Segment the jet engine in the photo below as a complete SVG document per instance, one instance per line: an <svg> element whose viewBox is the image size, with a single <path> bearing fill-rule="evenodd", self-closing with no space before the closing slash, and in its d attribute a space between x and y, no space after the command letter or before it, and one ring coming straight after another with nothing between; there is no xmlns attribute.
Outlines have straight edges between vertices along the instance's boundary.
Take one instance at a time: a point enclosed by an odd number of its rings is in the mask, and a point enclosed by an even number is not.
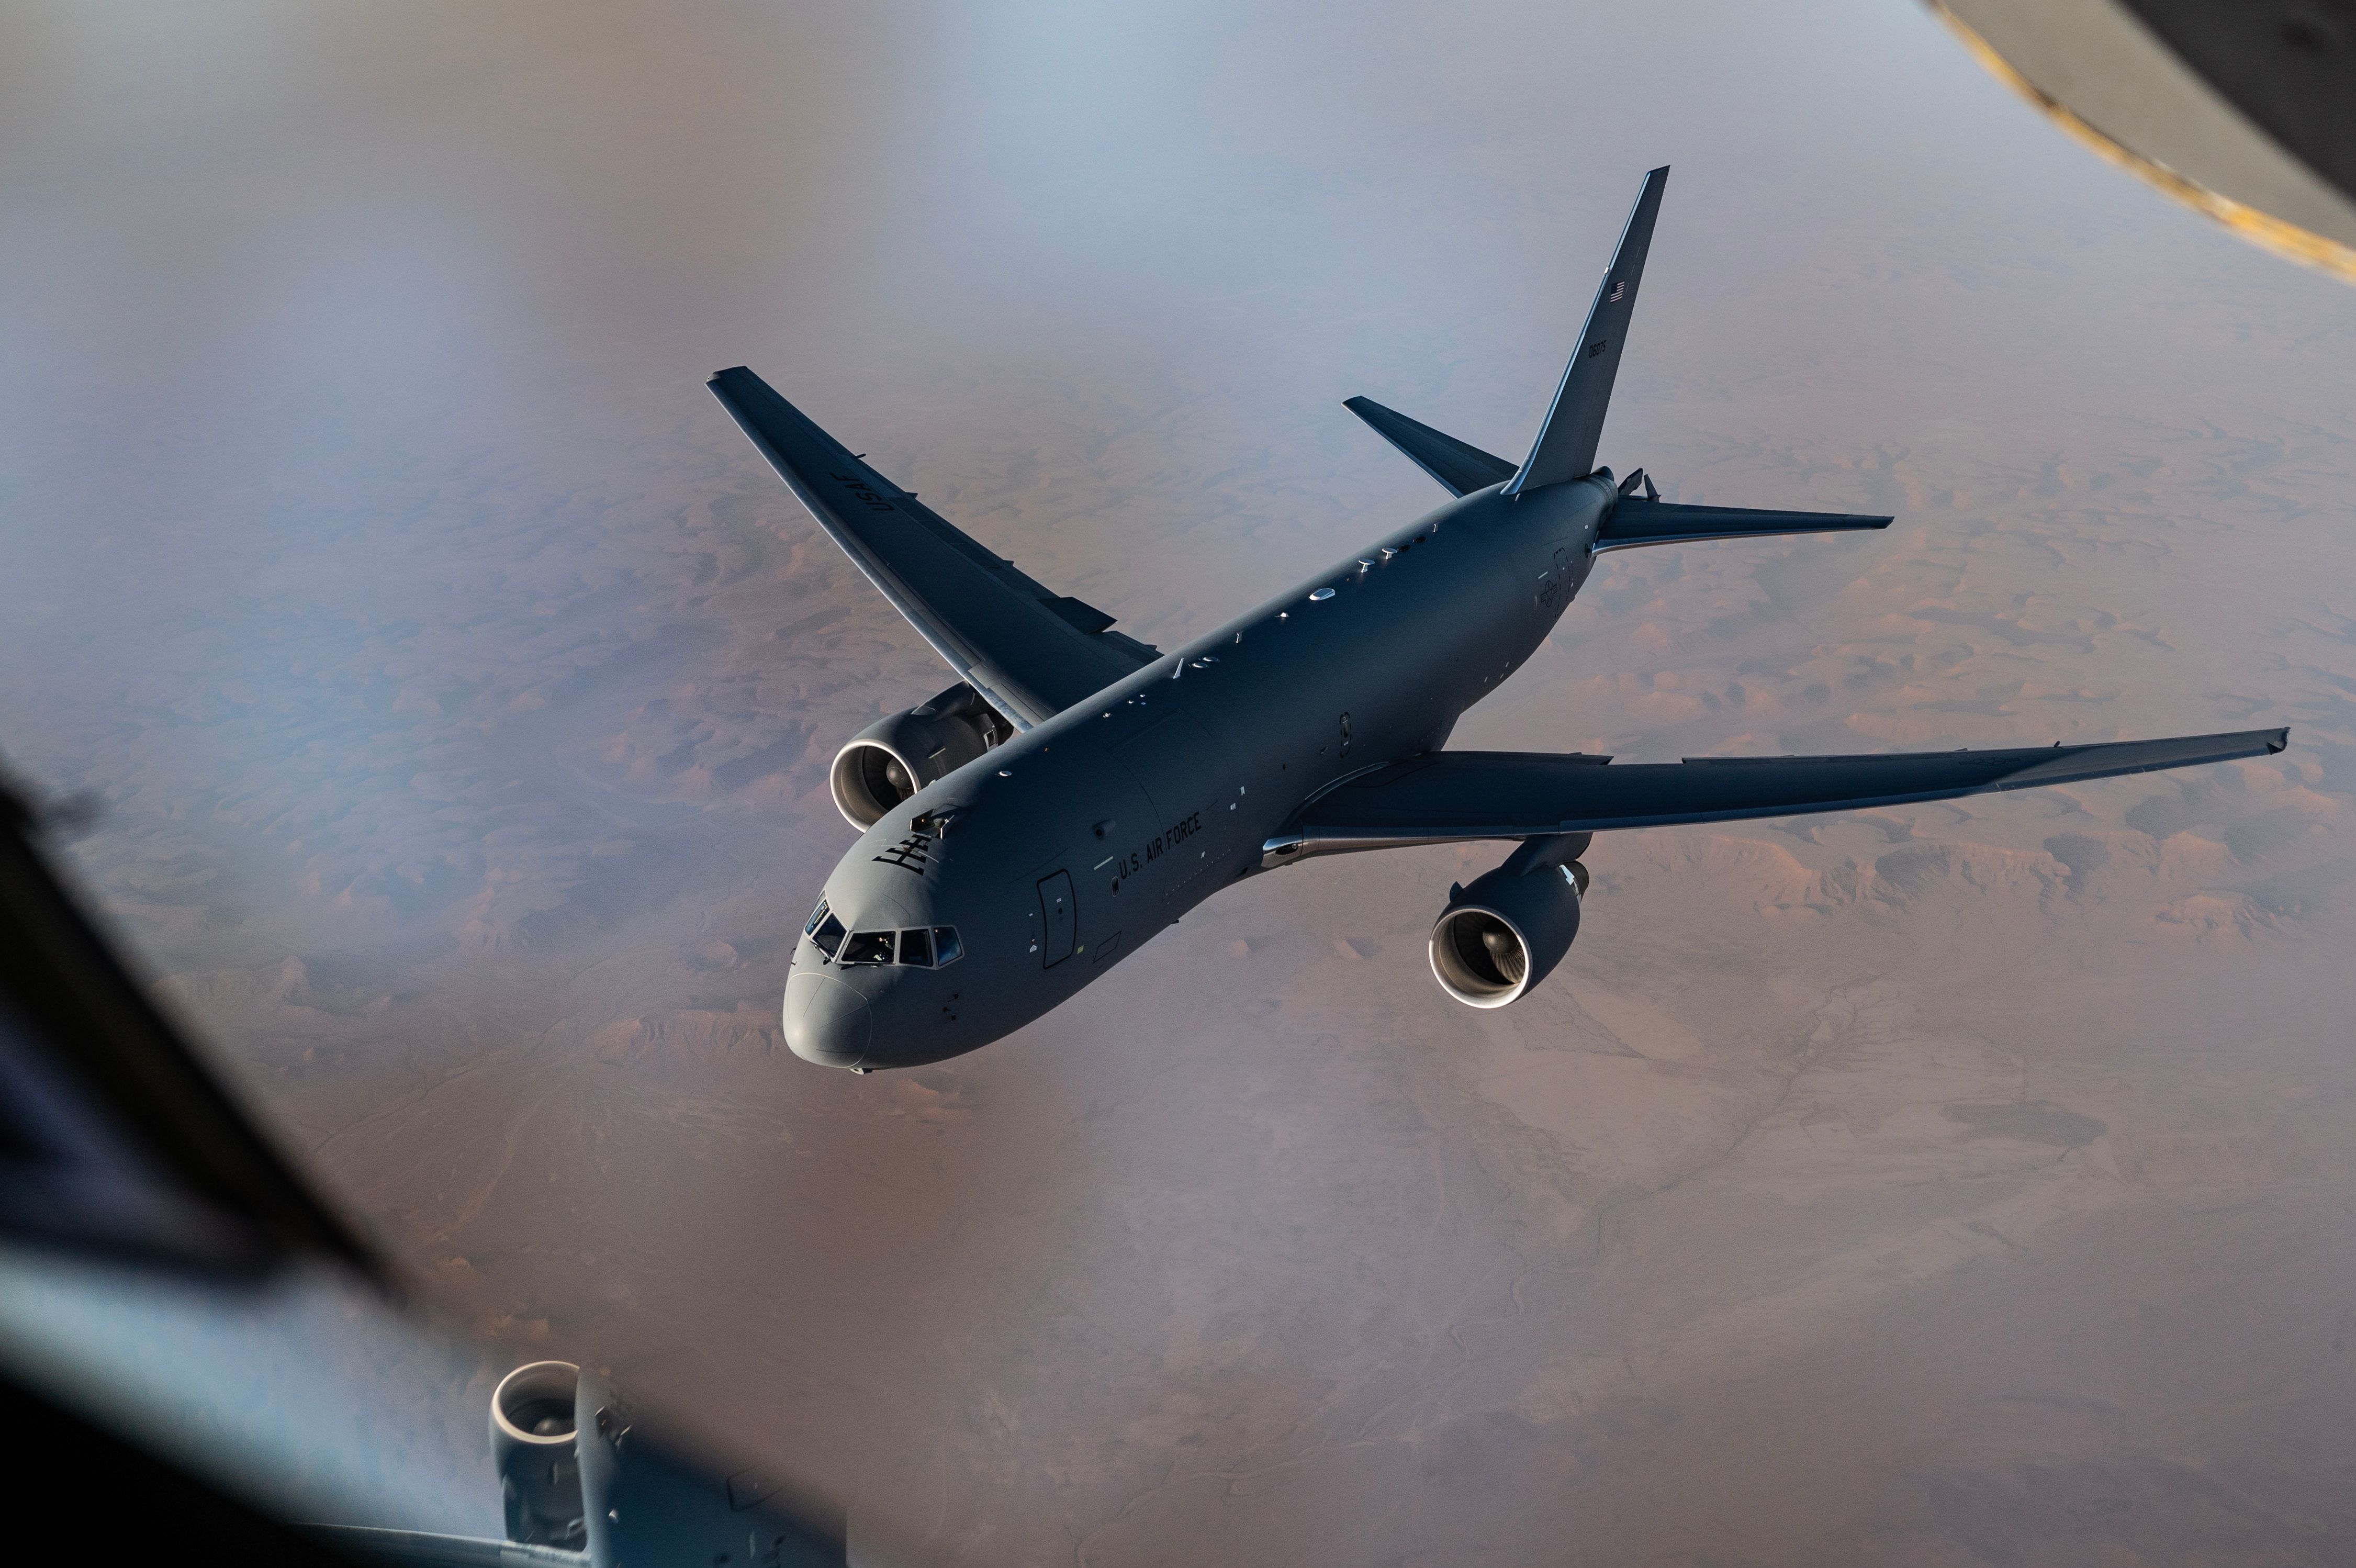
<svg viewBox="0 0 2356 1568"><path fill-rule="evenodd" d="M508 1539L519 1542L582 1551L587 1543L584 1494L575 1440L576 1393L580 1379L579 1367L566 1361L540 1361L517 1368L498 1382L489 1410L491 1446L503 1496Z"/></svg>
<svg viewBox="0 0 2356 1568"><path fill-rule="evenodd" d="M851 824L864 831L897 804L1010 737L1014 727L969 685L961 682L915 708L885 717L855 736L837 753L830 773L830 789L838 808Z"/></svg>
<svg viewBox="0 0 2356 1568"><path fill-rule="evenodd" d="M494 1391L490 1417L492 1448L503 1492L509 1541L525 1547L554 1547L579 1553L580 1568L686 1568L742 1561L751 1568L842 1568L847 1561L841 1509L805 1487L758 1470L717 1468L647 1426L633 1404L616 1394L596 1373L562 1361L539 1361L515 1369ZM352 1531L358 1561L410 1565L552 1562L550 1555L499 1552L498 1543L453 1537L359 1530Z"/></svg>
<svg viewBox="0 0 2356 1568"><path fill-rule="evenodd" d="M1451 887L1450 901L1432 929L1429 950L1434 976L1451 997L1477 1008L1496 1008L1511 1004L1545 978L1566 954L1577 933L1588 875L1574 856L1585 850L1590 834L1528 841L1502 865L1465 886Z"/></svg>

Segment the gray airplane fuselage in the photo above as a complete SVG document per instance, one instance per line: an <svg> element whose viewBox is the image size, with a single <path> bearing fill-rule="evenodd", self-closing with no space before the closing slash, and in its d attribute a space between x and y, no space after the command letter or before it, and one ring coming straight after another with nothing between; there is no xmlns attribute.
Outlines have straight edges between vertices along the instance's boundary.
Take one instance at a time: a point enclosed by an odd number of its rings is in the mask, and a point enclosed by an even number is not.
<svg viewBox="0 0 2356 1568"><path fill-rule="evenodd" d="M1260 869L1263 844L1334 779L1440 747L1463 712L1496 688L1536 650L1591 570L1593 544L1615 492L1608 472L1509 499L1492 487L1457 499L1308 582L990 751L885 812L841 860L823 889L828 908L849 931L944 926L958 932L964 955L941 968L833 962L806 933L797 943L783 1008L786 1036L795 1053L825 1066L913 1067L972 1051L1045 1015L1216 891Z"/></svg>

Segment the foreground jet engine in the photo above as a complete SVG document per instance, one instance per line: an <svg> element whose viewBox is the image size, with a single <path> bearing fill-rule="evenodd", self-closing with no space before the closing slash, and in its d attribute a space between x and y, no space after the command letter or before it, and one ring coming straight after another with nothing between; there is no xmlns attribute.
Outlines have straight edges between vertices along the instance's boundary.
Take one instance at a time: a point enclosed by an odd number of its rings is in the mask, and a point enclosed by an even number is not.
<svg viewBox="0 0 2356 1568"><path fill-rule="evenodd" d="M845 1560L841 1522L827 1506L758 1470L720 1477L638 1425L635 1409L597 1376L566 1361L540 1361L518 1367L494 1391L489 1419L491 1448L502 1487L509 1545L409 1531L329 1527L323 1532L363 1559L411 1568L444 1568L455 1563L498 1563L520 1568L693 1568L708 1563L774 1564L777 1568L840 1568Z"/></svg>
<svg viewBox="0 0 2356 1568"><path fill-rule="evenodd" d="M912 709L885 717L853 737L836 754L829 782L837 807L853 826L864 830L917 791L970 762L1013 734L1013 728L970 684L961 682Z"/></svg>
<svg viewBox="0 0 2356 1568"><path fill-rule="evenodd" d="M579 1551L586 1547L585 1507L575 1443L576 1401L580 1369L570 1362L542 1361L519 1366L502 1380L494 1391L490 1412L490 1443L502 1493L507 1537L511 1541Z"/></svg>
<svg viewBox="0 0 2356 1568"><path fill-rule="evenodd" d="M1485 1010L1508 1005L1547 977L1567 953L1578 931L1588 874L1575 857L1585 851L1593 835L1580 833L1529 840L1501 865L1466 886L1451 887L1450 902L1432 928L1428 950L1435 978L1451 997Z"/></svg>

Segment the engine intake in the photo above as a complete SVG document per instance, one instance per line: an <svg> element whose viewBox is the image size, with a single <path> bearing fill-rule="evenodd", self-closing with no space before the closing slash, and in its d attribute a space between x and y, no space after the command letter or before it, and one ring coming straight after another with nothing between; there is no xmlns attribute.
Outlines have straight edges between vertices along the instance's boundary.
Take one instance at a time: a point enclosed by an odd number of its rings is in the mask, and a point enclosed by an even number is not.
<svg viewBox="0 0 2356 1568"><path fill-rule="evenodd" d="M1544 979L1563 959L1577 934L1586 878L1584 868L1568 857L1585 848L1586 835L1579 835L1576 849L1550 841L1529 841L1502 865L1466 886L1451 888L1450 901L1432 929L1429 951L1435 978L1449 994L1466 1004L1485 1009L1507 1006Z"/></svg>
<svg viewBox="0 0 2356 1568"><path fill-rule="evenodd" d="M490 1406L490 1438L496 1467L500 1477L508 1539L517 1542L581 1550L586 1545L585 1509L575 1441L575 1402L581 1370L573 1363L542 1360L516 1368L497 1385Z"/></svg>
<svg viewBox="0 0 2356 1568"><path fill-rule="evenodd" d="M885 717L856 736L837 753L829 780L834 801L848 822L862 831L923 788L971 761L1011 736L1013 726L969 684L961 682L915 708Z"/></svg>

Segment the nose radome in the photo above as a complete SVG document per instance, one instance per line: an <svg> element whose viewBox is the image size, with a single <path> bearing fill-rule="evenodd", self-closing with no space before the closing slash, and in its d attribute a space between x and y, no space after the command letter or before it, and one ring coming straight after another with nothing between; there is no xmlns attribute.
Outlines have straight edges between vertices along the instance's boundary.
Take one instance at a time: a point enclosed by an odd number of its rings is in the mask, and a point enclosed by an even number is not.
<svg viewBox="0 0 2356 1568"><path fill-rule="evenodd" d="M827 1067L851 1068L862 1065L867 1053L872 1026L868 1002L855 991L826 974L803 972L791 974L786 989L783 1010L783 1030L790 1050L804 1059Z"/></svg>

